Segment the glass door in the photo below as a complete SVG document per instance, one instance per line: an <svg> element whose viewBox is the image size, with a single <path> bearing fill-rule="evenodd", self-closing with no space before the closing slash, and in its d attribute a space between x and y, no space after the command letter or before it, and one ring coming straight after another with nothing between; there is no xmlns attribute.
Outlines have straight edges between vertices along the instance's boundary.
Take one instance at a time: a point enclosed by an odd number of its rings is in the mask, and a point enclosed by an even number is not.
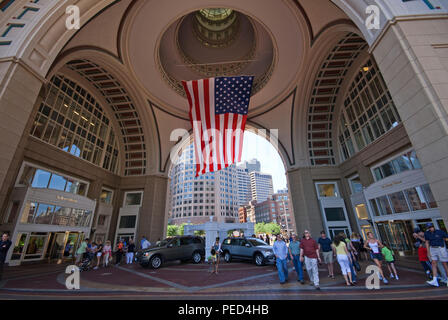
<svg viewBox="0 0 448 320"><path fill-rule="evenodd" d="M30 237L29 235L28 243L26 247L25 255L24 260L38 260L43 258L44 250L46 242L47 241L48 237L47 233L31 233Z"/></svg>
<svg viewBox="0 0 448 320"><path fill-rule="evenodd" d="M13 252L11 256L11 261L16 261L18 262L22 260L22 257L24 252L24 248L26 244L28 235L30 235L27 233L19 233L17 237L16 243L14 245ZM15 262L14 265L16 264Z"/></svg>
<svg viewBox="0 0 448 320"><path fill-rule="evenodd" d="M70 259L74 258L75 253L78 247L79 241L80 238L79 233L71 232L68 236L65 246L63 255L65 260L66 259Z"/></svg>
<svg viewBox="0 0 448 320"><path fill-rule="evenodd" d="M46 257L47 257L51 260L58 259L62 259L64 251L64 247L66 238L66 234L65 232L63 233L51 233L50 240L48 248Z"/></svg>

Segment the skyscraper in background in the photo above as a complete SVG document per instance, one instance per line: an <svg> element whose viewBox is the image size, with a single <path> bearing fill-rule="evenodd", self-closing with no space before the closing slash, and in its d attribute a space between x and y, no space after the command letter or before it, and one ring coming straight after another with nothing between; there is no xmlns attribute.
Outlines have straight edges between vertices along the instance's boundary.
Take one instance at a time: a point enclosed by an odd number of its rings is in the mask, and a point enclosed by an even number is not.
<svg viewBox="0 0 448 320"><path fill-rule="evenodd" d="M266 200L272 196L274 192L273 187L272 175L255 171L249 173L250 177L251 185L252 200L256 200L258 202L262 202Z"/></svg>

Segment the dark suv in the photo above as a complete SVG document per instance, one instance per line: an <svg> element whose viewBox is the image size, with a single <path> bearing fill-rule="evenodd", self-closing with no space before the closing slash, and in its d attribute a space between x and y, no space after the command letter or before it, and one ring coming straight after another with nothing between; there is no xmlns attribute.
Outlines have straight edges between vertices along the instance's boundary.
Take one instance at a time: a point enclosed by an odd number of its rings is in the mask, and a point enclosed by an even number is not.
<svg viewBox="0 0 448 320"><path fill-rule="evenodd" d="M145 267L149 266L157 270L164 262L178 260L185 262L191 260L195 263L200 263L205 254L205 246L203 238L196 236L176 236L178 237L169 238L162 240L155 245L143 250L138 251L136 259L141 265Z"/></svg>
<svg viewBox="0 0 448 320"><path fill-rule="evenodd" d="M245 238L226 238L223 242L221 247L223 252L224 260L227 262L231 262L232 259L239 259L252 260L258 266L264 265L268 262L275 262L275 256L273 252L273 247L268 245L268 244L257 238L247 237Z"/></svg>

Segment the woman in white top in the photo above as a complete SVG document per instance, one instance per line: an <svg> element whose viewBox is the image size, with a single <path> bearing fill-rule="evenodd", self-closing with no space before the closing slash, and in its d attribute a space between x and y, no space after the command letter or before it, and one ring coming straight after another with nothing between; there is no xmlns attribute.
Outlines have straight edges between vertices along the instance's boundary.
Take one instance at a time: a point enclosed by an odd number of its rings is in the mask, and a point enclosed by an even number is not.
<svg viewBox="0 0 448 320"><path fill-rule="evenodd" d="M112 257L112 253L111 242L108 240L107 239L105 246L103 247L102 254L104 258L103 259L104 266L107 267L109 263L109 261Z"/></svg>
<svg viewBox="0 0 448 320"><path fill-rule="evenodd" d="M380 276L380 280L383 280L384 284L387 284L388 282L384 275L382 268L382 263L383 257L381 252L381 248L383 247L382 243L377 239L375 237L372 232L368 232L367 235L368 238L364 246L366 249L370 251L370 254L372 259L375 263L379 269Z"/></svg>

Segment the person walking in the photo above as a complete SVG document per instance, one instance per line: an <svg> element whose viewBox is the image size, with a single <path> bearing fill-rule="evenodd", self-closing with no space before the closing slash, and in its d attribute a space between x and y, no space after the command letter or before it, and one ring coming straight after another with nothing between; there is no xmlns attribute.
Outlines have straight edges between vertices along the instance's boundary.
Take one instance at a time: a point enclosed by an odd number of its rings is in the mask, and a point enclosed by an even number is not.
<svg viewBox="0 0 448 320"><path fill-rule="evenodd" d="M289 253L292 258L292 259L297 276L297 281L300 281L302 285L306 282L304 282L303 269L303 265L301 261L300 260L300 241L298 241L298 239L297 235L293 234L292 236L292 240L289 245Z"/></svg>
<svg viewBox="0 0 448 320"><path fill-rule="evenodd" d="M327 237L325 231L321 231L321 236L318 240L319 248L322 253L323 260L324 262L327 266L329 273L328 277L334 279L334 263L333 256L334 256L332 248L332 241L328 238Z"/></svg>
<svg viewBox="0 0 448 320"><path fill-rule="evenodd" d="M427 223L427 230L424 234L425 242L428 253L428 256L431 260L432 264L433 278L431 281L427 281L427 283L438 288L439 284L437 279L438 273L437 271L438 261L442 262L442 266L448 275L448 264L447 266L448 258L448 252L445 245L444 241L448 239L448 235L445 231L441 230L435 230L433 223Z"/></svg>
<svg viewBox="0 0 448 320"><path fill-rule="evenodd" d="M4 266L7 254L10 247L12 243L9 239L9 235L7 233L3 233L2 236L0 243L0 282L2 279Z"/></svg>
<svg viewBox="0 0 448 320"><path fill-rule="evenodd" d="M287 259L289 252L288 253L288 248L282 238L281 234L277 234L276 238L277 238L273 246L273 250L274 254L276 257L276 265L277 267L280 284L283 284L288 281L288 274Z"/></svg>
<svg viewBox="0 0 448 320"><path fill-rule="evenodd" d="M218 270L220 258L220 256L222 252L221 246L220 239L219 237L216 237L215 242L212 248L215 250L216 260L215 264L215 268L214 269L216 274L218 274Z"/></svg>
<svg viewBox="0 0 448 320"><path fill-rule="evenodd" d="M103 245L102 240L98 240L97 243L96 255L97 259L97 264L94 268L94 270L96 270L98 269L101 262L102 253L104 245L103 247Z"/></svg>
<svg viewBox="0 0 448 320"><path fill-rule="evenodd" d="M356 285L357 275L355 268L355 263L357 263L356 258L356 253L355 255L356 250L353 245L350 239L346 234L342 232L340 234L342 238L346 245L350 258L349 263L352 276L352 282ZM360 267L359 264L358 262L358 266Z"/></svg>
<svg viewBox="0 0 448 320"><path fill-rule="evenodd" d="M144 250L150 247L151 245L151 243L147 240L145 236L142 236L141 243L141 249Z"/></svg>
<svg viewBox="0 0 448 320"><path fill-rule="evenodd" d="M128 264L132 264L134 260L135 246L133 239L130 239L129 242L127 249L126 258L126 263Z"/></svg>
<svg viewBox="0 0 448 320"><path fill-rule="evenodd" d="M419 243L423 244L427 253L428 260L431 267L431 280L433 279L432 274L432 263L429 252L427 251L426 246L425 233L418 227L417 226L414 230L413 236L416 240ZM437 261L438 275L437 279L439 284L441 283L444 284L448 284L447 274L441 262L442 261Z"/></svg>
<svg viewBox="0 0 448 320"><path fill-rule="evenodd" d="M120 239L118 245L117 243L116 254L116 261L115 265L118 266L120 265L122 256L123 254L124 248L124 244L122 239Z"/></svg>
<svg viewBox="0 0 448 320"><path fill-rule="evenodd" d="M351 257L347 249L346 243L341 235L337 235L332 246L332 252L337 258L339 264L347 286L354 286L352 278L352 274L350 266L351 261Z"/></svg>
<svg viewBox="0 0 448 320"><path fill-rule="evenodd" d="M82 241L80 246L79 247L76 252L76 257L75 264L79 264L83 259L84 258L87 251L87 248L89 239L87 237L86 239Z"/></svg>
<svg viewBox="0 0 448 320"><path fill-rule="evenodd" d="M388 248L386 242L381 250L381 252L383 255L387 264L388 269L390 273L390 278L394 278L397 280L399 280L398 274L396 269L395 266L395 261L393 253L393 251Z"/></svg>
<svg viewBox="0 0 448 320"><path fill-rule="evenodd" d="M316 290L320 290L319 281L318 266L318 262L321 263L321 260L319 252L319 246L315 240L311 238L311 234L308 230L304 230L304 237L300 244L300 260L302 263L305 262L306 269L310 279L313 283L316 289Z"/></svg>
<svg viewBox="0 0 448 320"><path fill-rule="evenodd" d="M375 238L374 234L372 232L368 232L367 235L368 239L365 244L365 248L370 251L371 257L373 261L374 261L378 268L380 279L381 280L383 280L384 284L388 284L388 281L384 275L382 268L382 262L383 258L381 253L380 251L383 246L381 242Z"/></svg>
<svg viewBox="0 0 448 320"><path fill-rule="evenodd" d="M108 240L107 240L104 247L103 248L102 252L103 254L103 259L104 267L107 267L109 263L109 262L112 258L112 251L111 242Z"/></svg>
<svg viewBox="0 0 448 320"><path fill-rule="evenodd" d="M431 263L428 257L428 253L426 247L426 245L422 242L416 241L415 245L418 249L418 255L419 261L423 267L427 277L431 280L432 280L432 268Z"/></svg>

